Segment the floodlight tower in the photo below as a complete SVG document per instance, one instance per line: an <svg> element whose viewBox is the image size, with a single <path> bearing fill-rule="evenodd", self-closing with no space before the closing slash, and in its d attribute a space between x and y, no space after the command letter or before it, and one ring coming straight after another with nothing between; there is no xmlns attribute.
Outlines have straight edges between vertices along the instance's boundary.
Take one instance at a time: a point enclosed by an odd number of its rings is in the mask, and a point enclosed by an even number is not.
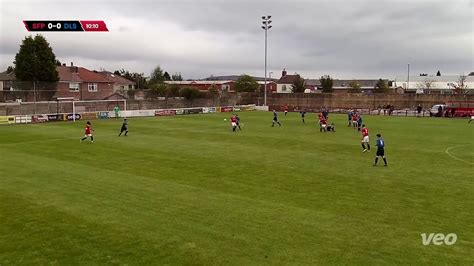
<svg viewBox="0 0 474 266"><path fill-rule="evenodd" d="M270 25L272 21L270 20L271 16L269 15L265 16L262 16L262 21L263 25L262 28L265 32L265 73L264 92L264 106L267 106L267 34L268 30L272 28L272 26Z"/></svg>

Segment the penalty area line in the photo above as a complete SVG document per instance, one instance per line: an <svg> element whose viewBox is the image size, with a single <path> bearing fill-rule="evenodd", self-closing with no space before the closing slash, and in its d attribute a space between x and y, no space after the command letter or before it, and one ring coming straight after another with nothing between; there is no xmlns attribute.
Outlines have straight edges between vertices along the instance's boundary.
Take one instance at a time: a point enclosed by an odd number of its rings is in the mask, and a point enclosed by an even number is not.
<svg viewBox="0 0 474 266"><path fill-rule="evenodd" d="M451 150L457 148L467 146L471 144L463 144L465 145L460 145L449 147L445 150L445 153L452 158L461 162L463 162L469 164L474 165L474 163L472 162L467 161L457 157L456 156L451 154L450 151Z"/></svg>

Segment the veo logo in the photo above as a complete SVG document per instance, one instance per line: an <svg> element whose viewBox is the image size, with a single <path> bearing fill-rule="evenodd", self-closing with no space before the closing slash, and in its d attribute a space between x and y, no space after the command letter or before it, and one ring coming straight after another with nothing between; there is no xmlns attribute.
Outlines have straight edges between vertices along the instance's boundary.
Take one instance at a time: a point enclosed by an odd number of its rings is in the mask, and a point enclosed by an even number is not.
<svg viewBox="0 0 474 266"><path fill-rule="evenodd" d="M450 234L445 235L442 233L431 233L428 235L424 232L421 236L422 240L422 244L426 246L432 243L435 245L441 245L443 244L448 245L452 245L456 243L457 239L457 235L453 233L448 233Z"/></svg>

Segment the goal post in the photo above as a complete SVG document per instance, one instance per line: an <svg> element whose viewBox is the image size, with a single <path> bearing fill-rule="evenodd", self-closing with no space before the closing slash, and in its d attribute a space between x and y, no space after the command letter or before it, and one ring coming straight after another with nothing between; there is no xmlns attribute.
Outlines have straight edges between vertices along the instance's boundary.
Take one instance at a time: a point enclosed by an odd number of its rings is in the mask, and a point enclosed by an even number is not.
<svg viewBox="0 0 474 266"><path fill-rule="evenodd" d="M127 111L127 99L107 100L76 100L69 98L57 98L62 103L72 103L72 119L74 123L76 120L76 113L85 112L93 112L108 111L112 111L108 109L110 109L111 105L115 106L119 106L120 110Z"/></svg>

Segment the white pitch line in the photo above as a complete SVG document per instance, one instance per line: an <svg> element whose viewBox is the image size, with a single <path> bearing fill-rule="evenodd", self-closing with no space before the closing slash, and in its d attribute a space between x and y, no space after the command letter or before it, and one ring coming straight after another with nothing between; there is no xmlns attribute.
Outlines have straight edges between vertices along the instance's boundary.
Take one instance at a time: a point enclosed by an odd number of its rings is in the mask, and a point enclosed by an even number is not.
<svg viewBox="0 0 474 266"><path fill-rule="evenodd" d="M474 165L474 163L472 162L467 161L457 157L449 153L450 150L456 148L471 145L469 144L463 144L465 145L460 145L449 147L445 150L445 153L452 158L459 161L469 164Z"/></svg>
<svg viewBox="0 0 474 266"><path fill-rule="evenodd" d="M3 146L7 146L25 144L31 144L47 142L61 141L61 140L65 141L67 140L71 140L75 139L79 140L83 137L64 137L66 138L47 139L41 140L37 140L20 142L4 143L0 143L0 147ZM115 136L110 134L111 135L101 135L98 137L104 137ZM94 135L94 138L97 139L97 137L98 136Z"/></svg>

